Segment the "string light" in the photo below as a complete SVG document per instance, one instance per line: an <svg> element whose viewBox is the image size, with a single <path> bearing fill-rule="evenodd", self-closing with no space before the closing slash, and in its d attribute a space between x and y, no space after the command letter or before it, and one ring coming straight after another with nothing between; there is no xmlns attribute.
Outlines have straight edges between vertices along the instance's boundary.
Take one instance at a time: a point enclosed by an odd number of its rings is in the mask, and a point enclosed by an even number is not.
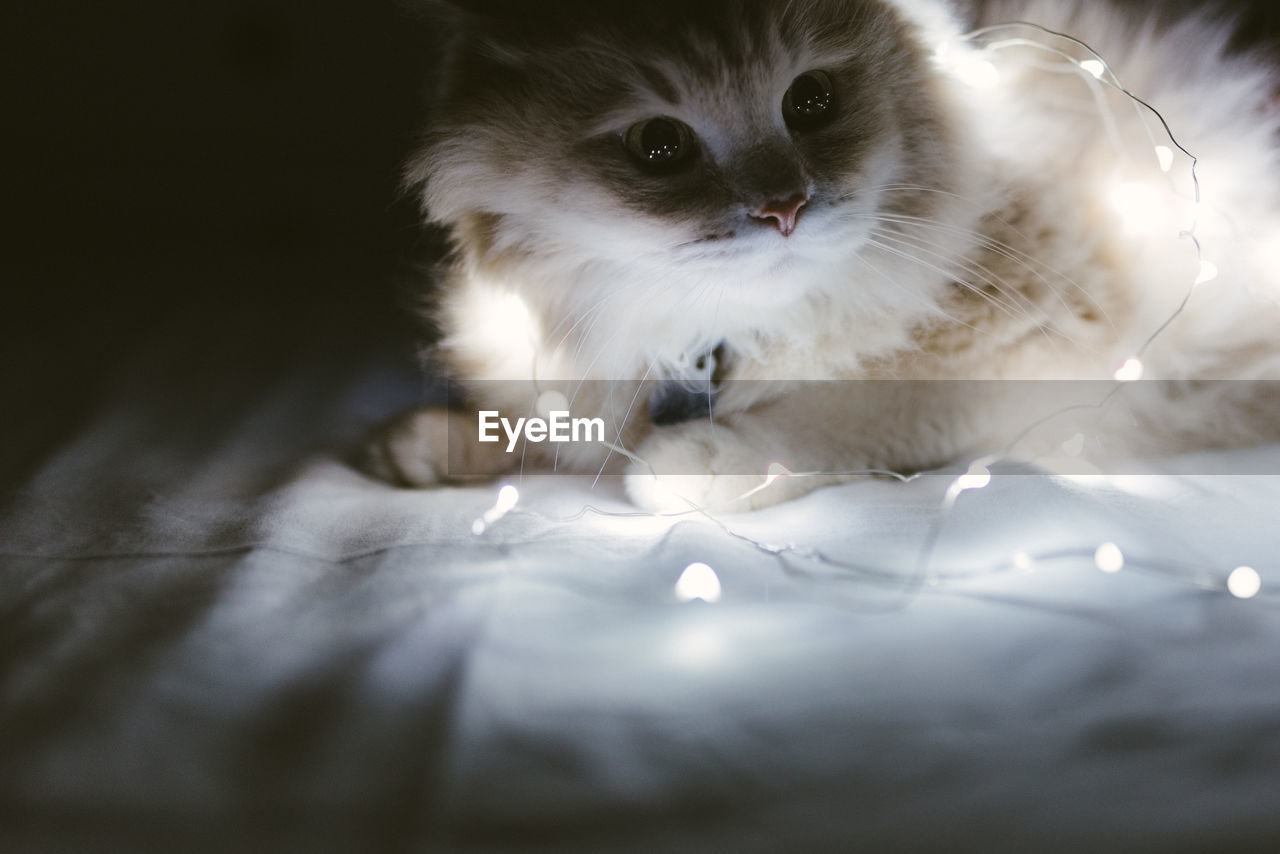
<svg viewBox="0 0 1280 854"><path fill-rule="evenodd" d="M994 65L985 59L973 58L965 61L958 65L957 70L961 78L968 84L976 89L985 90L992 89L1000 84L1000 74Z"/></svg>
<svg viewBox="0 0 1280 854"><path fill-rule="evenodd" d="M1222 582L1207 581L1203 566L1138 560L1124 554L1116 544L1108 542L1093 550L1063 549L1035 554L1027 551L1014 552L1007 561L981 568L949 569L911 576L858 563L826 554L814 548L795 544L771 545L735 531L725 523L698 510L690 510L678 516L684 518L705 517L728 536L765 556L775 559L790 573L808 572L796 566L794 561L805 561L843 574L836 577L896 590L901 596L888 606L860 604L860 610L877 613L899 610L920 587L937 588L1010 572L1028 573L1055 564L1089 562L1100 571L1114 574L1131 567L1146 574L1202 590L1225 592L1242 599L1259 597L1262 586L1258 573L1249 567L1238 567L1230 573L1224 573ZM700 562L688 565L677 584L676 599L683 603L696 601L715 602L722 594L719 578L709 566ZM637 523L659 518L670 521L672 517L660 517L641 512L611 512L587 505L572 516L552 519L528 510L519 511L551 524L569 525L579 522L588 515ZM681 649L688 646L682 639L678 645Z"/></svg>
<svg viewBox="0 0 1280 854"><path fill-rule="evenodd" d="M1195 281L1195 285L1205 284L1218 278L1219 272L1218 267L1212 262L1208 260L1202 260L1200 269L1197 277Z"/></svg>
<svg viewBox="0 0 1280 854"><path fill-rule="evenodd" d="M955 481L952 488L957 493L967 491L985 489L991 482L992 477L990 471L981 460L970 465L969 470Z"/></svg>
<svg viewBox="0 0 1280 854"><path fill-rule="evenodd" d="M1175 162L1175 148L1191 159L1190 172L1197 206L1201 199L1196 157L1179 144L1162 115L1118 83L1113 75L1107 80L1108 66L1086 44L1068 35L1023 22L972 32L958 51L943 43L936 52L939 63L947 65L958 79L977 89L991 89L1001 84L1001 73L989 57L1000 47L1025 46L1047 50L1077 67L1082 73L1126 95L1138 108L1146 108L1159 121L1173 146L1151 143L1161 173L1171 173ZM1153 232L1167 225L1168 204L1155 187L1140 181L1121 181L1112 187L1109 198L1128 232ZM728 534L763 553L783 561L794 556L832 567L861 569L865 578L903 581L900 577L868 570L799 546L770 546L737 533L699 507L690 508L663 514L607 513L586 506L574 519L591 512L604 517L669 519L697 515L708 518ZM961 493L987 488L993 480L990 467L998 458L979 459L950 484L939 515L921 551L913 590L921 582L937 585L940 577L929 568L935 543ZM719 578L709 565L697 561L686 566L674 588L679 602L718 602L723 592ZM492 325L510 347L513 342L538 344L527 307L513 303L499 290L495 309L500 322ZM976 50L972 48L984 35L1016 27L1030 28L1068 42L1093 54L1081 61L1058 49L1024 39L1015 39ZM1141 355L1186 308L1190 292L1187 299L1138 352L1117 369L1113 378L1120 384L1141 381L1146 371ZM1239 599L1258 597L1262 586L1258 572L1242 565L1226 575L1225 590ZM514 487L504 486L495 505L472 525L477 535L514 509L520 497ZM1107 542L1090 554L1096 568L1111 575L1126 568L1126 556L1115 543ZM1046 560L1085 557L1090 553L1063 552L1036 557L1023 550L1012 555L1008 568L1026 573ZM779 462L769 465L762 484L742 496L746 499L788 477L815 477L834 473L811 472L795 473ZM1193 227L1180 234L1193 242L1200 260L1198 273L1191 288L1218 278L1218 266L1204 258ZM712 646L719 651L719 638L712 644L681 644L682 653L701 660ZM1082 455L1087 437L1078 433L1061 446L1070 457ZM568 409L567 404L543 394L537 401L538 412ZM916 479L891 472L868 471L836 475L889 475L905 483ZM1203 586L1196 575L1187 575L1183 580ZM1115 120L1103 112L1110 130ZM1145 565L1148 571L1160 571L1160 567Z"/></svg>
<svg viewBox="0 0 1280 854"><path fill-rule="evenodd" d="M711 604L718 602L722 594L721 582L713 569L705 563L695 562L686 567L675 585L675 596L681 602L686 603L699 600Z"/></svg>
<svg viewBox="0 0 1280 854"><path fill-rule="evenodd" d="M793 474L786 466L779 462L775 462L770 464L767 470L766 479L764 485L766 488L773 485L779 479L789 476Z"/></svg>
<svg viewBox="0 0 1280 854"><path fill-rule="evenodd" d="M1228 591L1235 597L1241 599L1250 599L1256 597L1261 590L1262 583L1258 572L1251 567L1241 566L1233 570L1228 577L1227 584Z"/></svg>
<svg viewBox="0 0 1280 854"><path fill-rule="evenodd" d="M1121 216L1125 230L1132 234L1147 230L1164 215L1165 204L1161 194L1153 187L1144 183L1132 181L1117 183L1111 190L1110 200L1114 208Z"/></svg>
<svg viewBox="0 0 1280 854"><path fill-rule="evenodd" d="M482 517L475 520L472 525L472 533L476 536L482 535L489 527L508 514L517 506L519 499L519 493L517 487L510 485L504 485L499 491L495 505L484 513Z"/></svg>
<svg viewBox="0 0 1280 854"><path fill-rule="evenodd" d="M548 390L538 396L535 405L537 415L547 420L554 412L568 412L570 408L569 401L563 393L557 390Z"/></svg>
<svg viewBox="0 0 1280 854"><path fill-rule="evenodd" d="M993 89L1001 83L1000 73L994 64L985 57L984 52L975 51L968 45L963 43L954 45L947 41L942 41L935 50L935 58L939 65L946 67L959 79L974 89L984 90Z"/></svg>
<svg viewBox="0 0 1280 854"><path fill-rule="evenodd" d="M1135 357L1131 357L1124 362L1114 373L1115 380L1121 383L1131 383L1140 381L1143 377L1145 373L1145 366L1141 359Z"/></svg>
<svg viewBox="0 0 1280 854"><path fill-rule="evenodd" d="M1121 550L1115 543L1107 542L1098 547L1094 554L1094 562L1099 570L1108 574L1114 574L1119 572L1125 567L1125 558Z"/></svg>
<svg viewBox="0 0 1280 854"><path fill-rule="evenodd" d="M529 306L521 296L507 286L485 279L477 279L473 274L473 286L465 289L463 296L466 302L459 310L469 316L484 317L485 323L467 326L467 334L474 339L465 342L468 349L485 353L497 375L515 377L526 373L531 365L535 365L542 342L540 328Z"/></svg>

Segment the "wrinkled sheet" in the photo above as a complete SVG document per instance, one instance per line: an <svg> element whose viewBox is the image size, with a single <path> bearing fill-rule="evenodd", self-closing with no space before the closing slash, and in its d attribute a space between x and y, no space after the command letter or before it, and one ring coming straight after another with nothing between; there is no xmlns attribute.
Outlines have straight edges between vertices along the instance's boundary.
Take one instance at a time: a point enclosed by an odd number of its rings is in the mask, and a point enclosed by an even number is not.
<svg viewBox="0 0 1280 854"><path fill-rule="evenodd" d="M1 791L5 850L213 850L247 842L295 850L512 849L534 846L576 851L908 849L988 850L1265 850L1280 837L1279 476L1280 447L1253 449L1168 463L1162 473L1088 480L1004 472L939 516L950 476L849 484L752 515L720 518L635 516L616 484L566 478L524 478L518 507L477 537L471 524L496 502L496 486L405 491L369 479L347 462L364 429L419 397L413 373L385 355L307 350L267 364L194 359L175 342L124 374L103 405L13 492L0 520ZM724 592L718 604L677 601L673 585L693 561L714 567ZM1238 564L1257 567L1264 591L1246 602L1225 593L1223 579ZM1104 540L1119 544L1130 563L1118 574L1099 573L1091 555Z"/></svg>

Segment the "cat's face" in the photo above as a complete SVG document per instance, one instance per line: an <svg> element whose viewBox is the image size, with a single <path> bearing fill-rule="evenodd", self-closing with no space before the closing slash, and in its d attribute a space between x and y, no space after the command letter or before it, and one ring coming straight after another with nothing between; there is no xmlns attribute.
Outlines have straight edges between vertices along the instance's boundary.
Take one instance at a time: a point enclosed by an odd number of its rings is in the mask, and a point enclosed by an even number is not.
<svg viewBox="0 0 1280 854"><path fill-rule="evenodd" d="M471 0L469 23L448 64L429 145L414 166L432 217L458 227L466 249L481 254L559 254L565 261L636 271L677 289L711 281L762 302L784 302L857 252L880 213L928 216L947 180L950 133L939 107L926 45L904 15L886 0L631 0L553 0L540 4Z"/></svg>

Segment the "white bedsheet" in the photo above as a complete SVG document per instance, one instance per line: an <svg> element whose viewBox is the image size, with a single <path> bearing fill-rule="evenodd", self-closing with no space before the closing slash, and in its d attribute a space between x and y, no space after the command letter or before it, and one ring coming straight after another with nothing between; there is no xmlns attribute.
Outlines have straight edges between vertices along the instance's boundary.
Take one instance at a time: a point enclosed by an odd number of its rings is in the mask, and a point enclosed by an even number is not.
<svg viewBox="0 0 1280 854"><path fill-rule="evenodd" d="M22 485L0 519L1 780L5 850L216 849L249 841L303 850L378 850L409 842L454 849L542 846L579 851L901 849L942 847L952 850L1266 850L1280 838L1279 478L1280 447L1171 462L1162 474L1083 481L999 472L988 489L964 494L943 526L925 577L916 566L950 477L854 483L746 517L634 518L616 486L566 479L526 479L517 508L477 538L471 523L495 502L496 487L403 492L366 478L342 460L360 430L414 397L412 378L383 364L313 353L232 382L220 369L134 372L84 427ZM719 604L677 602L672 586L693 561L713 566L724 588ZM1240 564L1258 568L1263 594L1244 602L1222 590L1226 573ZM1130 565L1115 575L1099 573L1090 554L1104 540L1120 545ZM1009 570L1017 551L1038 559L1031 571Z"/></svg>

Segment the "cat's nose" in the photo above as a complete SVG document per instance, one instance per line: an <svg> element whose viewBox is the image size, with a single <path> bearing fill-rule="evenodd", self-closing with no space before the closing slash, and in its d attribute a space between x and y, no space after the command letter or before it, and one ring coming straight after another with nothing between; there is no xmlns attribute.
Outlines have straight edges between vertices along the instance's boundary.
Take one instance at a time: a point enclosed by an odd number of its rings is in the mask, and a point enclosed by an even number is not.
<svg viewBox="0 0 1280 854"><path fill-rule="evenodd" d="M795 231L800 211L808 203L808 195L798 192L784 199L769 201L750 211L751 217L764 223L774 225L784 237L788 237Z"/></svg>

